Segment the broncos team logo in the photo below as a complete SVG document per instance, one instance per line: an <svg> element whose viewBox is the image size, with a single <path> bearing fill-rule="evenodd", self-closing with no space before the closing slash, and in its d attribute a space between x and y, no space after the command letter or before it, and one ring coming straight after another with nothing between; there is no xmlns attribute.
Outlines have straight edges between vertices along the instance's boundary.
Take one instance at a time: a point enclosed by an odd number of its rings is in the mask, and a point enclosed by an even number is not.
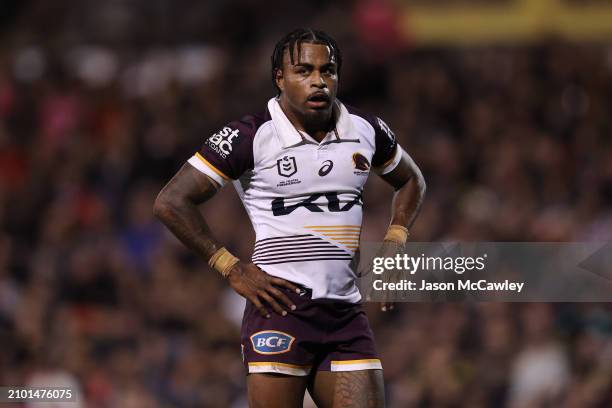
<svg viewBox="0 0 612 408"><path fill-rule="evenodd" d="M355 169L363 171L368 171L370 168L370 164L366 157L359 153L354 153L352 157L353 158L353 162Z"/></svg>

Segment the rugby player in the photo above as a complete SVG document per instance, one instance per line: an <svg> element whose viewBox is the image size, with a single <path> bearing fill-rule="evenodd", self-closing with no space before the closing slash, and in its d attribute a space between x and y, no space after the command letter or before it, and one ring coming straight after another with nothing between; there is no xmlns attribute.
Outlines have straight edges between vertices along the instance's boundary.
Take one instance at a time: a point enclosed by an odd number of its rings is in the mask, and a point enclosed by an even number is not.
<svg viewBox="0 0 612 408"><path fill-rule="evenodd" d="M394 254L403 246L423 200L425 184L419 168L397 142L392 131L382 120L345 105L336 98L342 59L337 43L324 32L299 28L278 41L272 56L272 78L279 95L269 100L264 111L229 123L206 139L200 150L189 159L158 195L154 205L154 213L185 245L193 250L224 276L235 291L247 299L241 332L242 355L247 375L248 396L250 407L302 407L306 388L319 407L384 407L384 393L381 363L376 352L372 333L361 305L352 263L358 252L362 221L362 190L371 171L395 188L390 226L384 239L382 253ZM197 206L210 199L216 191L232 180L255 229L256 241L251 263L239 260L214 239ZM390 305L382 304L383 311Z"/></svg>

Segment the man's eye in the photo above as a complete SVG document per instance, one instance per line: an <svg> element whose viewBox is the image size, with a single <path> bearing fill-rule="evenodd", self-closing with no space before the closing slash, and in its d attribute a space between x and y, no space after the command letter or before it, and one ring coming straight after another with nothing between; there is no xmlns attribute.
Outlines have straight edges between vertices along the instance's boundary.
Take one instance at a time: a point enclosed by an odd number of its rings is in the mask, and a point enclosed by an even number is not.
<svg viewBox="0 0 612 408"><path fill-rule="evenodd" d="M331 68L331 67L326 69L322 72L326 75L332 76L336 74L336 72L335 68Z"/></svg>

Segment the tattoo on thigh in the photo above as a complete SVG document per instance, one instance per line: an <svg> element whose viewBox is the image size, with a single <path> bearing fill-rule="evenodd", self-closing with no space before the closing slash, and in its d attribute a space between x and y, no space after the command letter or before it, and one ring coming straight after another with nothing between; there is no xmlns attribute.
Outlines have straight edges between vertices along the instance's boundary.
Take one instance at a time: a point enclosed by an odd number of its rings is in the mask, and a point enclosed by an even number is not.
<svg viewBox="0 0 612 408"><path fill-rule="evenodd" d="M349 371L347 372L338 372L336 378L334 390L334 408L380 408L384 407L384 398L382 390L372 373L365 371Z"/></svg>

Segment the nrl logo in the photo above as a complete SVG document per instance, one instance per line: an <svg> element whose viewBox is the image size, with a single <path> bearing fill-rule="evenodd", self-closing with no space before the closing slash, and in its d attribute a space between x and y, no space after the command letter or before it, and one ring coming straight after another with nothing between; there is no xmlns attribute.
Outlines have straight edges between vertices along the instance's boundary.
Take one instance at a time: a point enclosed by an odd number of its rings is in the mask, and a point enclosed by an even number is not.
<svg viewBox="0 0 612 408"><path fill-rule="evenodd" d="M291 156L292 157L286 156L281 159L277 160L277 169L279 175L287 178L293 176L297 171L297 166L295 157Z"/></svg>

